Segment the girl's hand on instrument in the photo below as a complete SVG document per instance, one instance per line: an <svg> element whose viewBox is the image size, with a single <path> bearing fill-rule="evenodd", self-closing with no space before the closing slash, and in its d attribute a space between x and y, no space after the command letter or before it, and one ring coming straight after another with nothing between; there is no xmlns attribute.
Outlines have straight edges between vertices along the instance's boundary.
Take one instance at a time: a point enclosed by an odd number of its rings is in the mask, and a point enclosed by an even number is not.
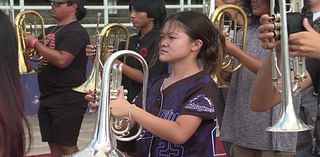
<svg viewBox="0 0 320 157"><path fill-rule="evenodd" d="M306 18L303 21L303 25L306 30L306 31L295 33L290 35L289 38L289 43L290 55L295 56L303 56L307 57L320 59L320 51L319 53L320 45L320 44L317 43L320 41L320 34L314 30L312 26L311 26Z"/></svg>
<svg viewBox="0 0 320 157"><path fill-rule="evenodd" d="M88 104L89 109L90 107L89 112L96 112L99 106L99 104L100 92L89 90L89 93L85 96L85 100L89 101Z"/></svg>
<svg viewBox="0 0 320 157"><path fill-rule="evenodd" d="M87 45L86 48L86 55L89 59L93 59L94 58L96 53L96 49L94 45Z"/></svg>
<svg viewBox="0 0 320 157"><path fill-rule="evenodd" d="M113 100L112 99L110 105L110 109L112 116L113 116L117 118L126 117L128 117L130 107L134 106L128 102L125 97L123 86L120 87L117 99Z"/></svg>

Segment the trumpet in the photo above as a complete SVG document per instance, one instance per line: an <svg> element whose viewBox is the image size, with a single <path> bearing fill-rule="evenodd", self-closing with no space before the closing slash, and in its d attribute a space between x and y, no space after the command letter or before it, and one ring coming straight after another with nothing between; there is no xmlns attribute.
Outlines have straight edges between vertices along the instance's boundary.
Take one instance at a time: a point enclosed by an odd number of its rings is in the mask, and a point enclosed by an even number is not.
<svg viewBox="0 0 320 157"><path fill-rule="evenodd" d="M85 148L74 154L70 157L124 157L125 155L120 151L116 148L116 144L115 140L125 141L129 141L135 139L141 134L143 129L141 125L140 125L137 133L129 137L124 137L129 134L131 124L130 123L130 119L127 119L128 124L125 129L124 127L118 123L122 119L116 119L110 116L110 112L109 108L110 100L114 99L117 95L117 92L120 87L121 83L121 65L115 64L114 61L118 58L122 56L130 56L135 58L140 61L143 68L144 75L142 93L142 107L145 111L146 102L148 78L149 72L147 63L141 55L133 51L127 50L121 50L112 54L106 61L103 68L101 95L101 98L99 102L98 114L94 133L93 137L91 141ZM118 131L120 127L122 131ZM100 49L100 47L97 48Z"/></svg>
<svg viewBox="0 0 320 157"><path fill-rule="evenodd" d="M282 111L276 123L272 126L266 129L267 131L276 132L297 132L312 129L312 126L307 125L302 121L300 119L295 112L293 102L293 92L297 92L300 88L300 84L305 77L306 77L305 72L306 73L305 65L304 58L295 58L293 61L293 71L291 71L290 66L290 62L288 42L288 35L293 32L297 32L303 30L302 21L304 15L300 14L303 6L303 0L291 0L290 6L289 13L286 12L286 0L279 0L279 4L280 14L275 15L275 0L271 0L270 3L272 17L271 15L270 20L277 21L279 18L281 25L275 24L275 26L281 26L280 32L274 32L275 36L281 35L280 39L281 41L282 68L282 73L280 73L278 68L276 55L275 50L272 50L272 78L274 82L273 86L276 90L282 94ZM299 24L295 25L299 28L292 28L287 25L287 20L294 20ZM281 78L282 89L279 89L278 84L279 78ZM278 77L279 72L282 76ZM291 76L293 72L294 77ZM295 87L291 86L294 85Z"/></svg>
<svg viewBox="0 0 320 157"><path fill-rule="evenodd" d="M85 82L81 85L79 87L73 88L73 90L79 92L84 93L88 93L90 89L91 90L95 90L100 87L101 81L101 75L102 71L103 63L113 51L115 51L119 50L119 48L120 42L124 42L124 49L128 49L130 35L128 29L120 24L116 23L111 23L113 24L108 24L104 27L100 33L97 30L96 37L96 43L95 45L96 49L96 53L92 70L89 76ZM123 61L125 64L125 59L126 57L125 56ZM98 19L101 17L98 13ZM98 20L97 24L97 28L98 26L99 20Z"/></svg>
<svg viewBox="0 0 320 157"><path fill-rule="evenodd" d="M25 10L27 11L22 11L16 16L15 23L16 31L18 42L18 54L19 70L20 74L29 74L37 72L42 65L47 65L47 61L41 56L37 53L35 49L27 49L26 46L24 39L25 34L30 34L33 36L38 36L42 38L43 42L46 46L45 33L45 29L43 17L37 12L32 10ZM39 62L39 67L37 68L32 66L29 62L30 61Z"/></svg>

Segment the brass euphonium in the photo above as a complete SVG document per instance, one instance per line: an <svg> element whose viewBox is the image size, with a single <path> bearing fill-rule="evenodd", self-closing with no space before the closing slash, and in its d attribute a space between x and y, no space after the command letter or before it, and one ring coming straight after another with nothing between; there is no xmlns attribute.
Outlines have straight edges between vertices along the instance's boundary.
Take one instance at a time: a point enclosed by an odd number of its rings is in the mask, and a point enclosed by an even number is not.
<svg viewBox="0 0 320 157"><path fill-rule="evenodd" d="M215 9L214 13L212 14L210 18L215 27L227 38L225 39L230 41L241 48L244 51L246 51L246 41L248 26L248 21L247 16L244 10L238 6L237 5L229 4L224 4ZM236 71L241 68L241 64L235 65L236 63L236 59L230 55L226 54L223 54L224 58L220 61L222 66L222 72L226 72L231 73ZM217 83L219 88L227 88L231 86L222 78L220 74L216 74L218 75L213 76L214 79ZM241 43L239 43L238 36L238 31L242 29L242 34ZM243 20L241 24L239 24L239 20Z"/></svg>
<svg viewBox="0 0 320 157"><path fill-rule="evenodd" d="M130 117L128 117L127 122L128 122L126 128L123 128L123 125L119 126L117 122L121 120L116 120L111 116L109 108L110 100L114 99L117 95L118 90L121 84L121 78L122 74L121 69L121 65L115 64L114 61L120 57L129 56L133 57L140 61L143 68L144 75L142 93L142 107L145 111L146 102L148 78L149 72L147 63L141 55L133 51L129 50L121 50L112 54L106 61L103 68L103 72L101 90L101 98L99 102L98 114L94 133L93 138L89 144L83 149L76 153L70 156L75 157L124 157L125 155L120 151L116 148L116 144L115 140L125 141L129 141L134 139L138 137L142 132L143 129L141 125L135 135L129 137L125 137L130 129L131 125ZM114 131L120 129L124 131ZM98 51L99 51L100 47L97 47Z"/></svg>
<svg viewBox="0 0 320 157"><path fill-rule="evenodd" d="M46 46L45 33L45 29L43 17L37 12L32 10L28 10L24 11L21 11L16 17L15 22L15 26L17 35L18 43L18 52L19 70L20 74L29 74L34 73L38 71L38 68L34 67L28 63L30 62L28 61L33 61L38 62L40 66L46 63L45 59L37 53L35 49L26 48L26 44L24 40L24 35L26 34L30 34L30 35L39 37L44 40L43 41L43 42Z"/></svg>
<svg viewBox="0 0 320 157"><path fill-rule="evenodd" d="M80 86L73 89L75 91L83 93L88 93L90 89L91 90L95 90L100 87L101 79L101 75L103 63L108 57L113 52L119 50L119 46L121 42L124 42L124 49L128 49L129 40L130 36L128 29L122 25L117 23L110 23L112 24L107 24L102 30L100 33L97 31L95 47L96 47L96 53L93 66L91 73L85 82L81 85ZM98 47L101 47L100 51L98 51ZM98 19L99 17L101 15L98 15ZM125 61L125 56L124 58L124 63ZM99 23L99 19L98 22L96 23Z"/></svg>
<svg viewBox="0 0 320 157"><path fill-rule="evenodd" d="M278 119L276 123L272 126L266 129L267 131L276 132L297 132L312 129L312 126L306 125L297 115L294 109L293 98L293 92L300 88L300 84L305 77L302 73L306 73L306 71L302 69L306 66L300 64L306 64L299 61L292 64L298 64L298 66L302 66L295 72L291 71L290 64L289 50L288 41L288 34L289 36L287 25L288 27L287 17L290 16L294 19L298 19L298 24L294 24L299 27L300 31L303 29L302 22L303 17L301 13L303 6L303 0L291 0L291 8L288 14L286 11L286 0L279 0L279 4L280 14L276 15L274 10L275 6L275 0L271 0L270 3L271 11L271 15L270 20L276 20L272 22L276 22L278 18L281 25L275 23L275 26L279 26L280 32L275 31L275 36L281 35L280 39L281 41L282 70L280 74L282 89L279 89L278 84L279 79L278 75L280 71L279 70L277 64L277 60L275 50L272 50L272 69L273 86L276 90L282 94L282 110ZM297 87L292 88L292 84L296 84ZM291 74L295 75L293 78Z"/></svg>

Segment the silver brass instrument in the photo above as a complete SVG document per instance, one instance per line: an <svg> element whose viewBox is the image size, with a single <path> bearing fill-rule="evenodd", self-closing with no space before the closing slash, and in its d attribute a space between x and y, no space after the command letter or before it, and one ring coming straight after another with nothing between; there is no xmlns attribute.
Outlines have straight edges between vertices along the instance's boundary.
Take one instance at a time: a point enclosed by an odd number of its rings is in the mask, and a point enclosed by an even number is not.
<svg viewBox="0 0 320 157"><path fill-rule="evenodd" d="M220 31L226 38L226 40L230 40L233 43L239 47L244 51L246 51L246 46L247 42L246 41L248 26L248 21L247 16L244 10L238 6L237 5L229 4L223 4L216 9L210 18L215 27L220 30ZM223 72L224 71L230 73L237 71L241 66L241 64L236 65L236 59L230 55L224 53L224 57L221 62ZM226 82L223 79L220 75L221 74L216 74L218 75L213 76L214 79L217 83L219 88L228 88L230 85ZM241 43L237 43L240 41L237 38L238 30L240 30L240 29L243 31L241 40ZM225 21L226 14L231 12L235 13L233 14L235 15L228 14L230 19L226 20ZM240 17L243 21L243 24L239 25L238 21Z"/></svg>
<svg viewBox="0 0 320 157"><path fill-rule="evenodd" d="M293 83L297 83L292 81L290 66L290 62L288 42L287 14L286 9L286 0L279 0L280 17L274 17L271 19L280 19L281 27L280 31L281 37L281 44L282 66L282 74L281 78L282 84L282 90L280 90L282 97L282 101L283 109L279 118L275 124L267 129L267 131L276 132L297 132L312 129L312 126L307 125L302 121L300 119L295 112L294 108L293 99L293 94L294 88L292 88L292 83ZM303 0L291 0L291 11L296 12L301 12L303 5ZM273 54L272 59L273 69L277 63L275 56L276 57L275 53L271 53ZM275 1L271 0L270 2L271 11L274 11ZM276 75L278 70L274 69L272 74L273 75ZM273 76L274 79L277 76ZM278 32L274 34L279 34ZM278 15L273 15L276 16Z"/></svg>
<svg viewBox="0 0 320 157"><path fill-rule="evenodd" d="M211 17L209 16L212 15L215 9L215 0L203 0L203 12L207 17Z"/></svg>
<svg viewBox="0 0 320 157"><path fill-rule="evenodd" d="M138 131L135 135L128 137L123 137L129 134L125 132L127 131L131 125L129 119L128 124L126 129L120 129L125 131L115 132L112 130L119 130L119 128L123 128L123 126L117 126L118 123L111 117L109 108L110 100L113 99L119 88L121 84L121 78L120 80L122 74L121 69L121 65L114 64L114 61L120 57L127 56L131 56L139 60L143 67L144 77L143 81L142 96L142 108L145 109L146 104L147 88L148 78L149 72L147 63L141 55L133 51L127 50L121 50L112 54L106 61L104 65L103 70L101 94L101 98L99 102L98 114L94 133L93 138L89 144L83 149L76 153L70 156L75 157L124 157L125 155L120 151L116 148L116 144L115 140L125 141L129 141L134 139L138 137L141 133L143 128L140 126ZM98 46L97 49L101 49Z"/></svg>
<svg viewBox="0 0 320 157"><path fill-rule="evenodd" d="M120 24L116 23L110 23L112 24L107 24L102 30L100 33L97 31L95 47L96 47L96 53L92 70L89 76L85 82L81 85L80 86L73 89L75 91L83 93L88 93L90 89L91 90L95 90L100 87L101 80L101 76L103 63L113 51L115 51L119 50L119 48L120 42L124 42L124 49L128 49L129 40L130 36L128 29ZM125 63L125 56L123 62ZM100 20L98 20L97 25L98 25L99 21ZM98 14L98 18L99 19L99 15Z"/></svg>
<svg viewBox="0 0 320 157"><path fill-rule="evenodd" d="M27 11L22 11L18 13L15 20L15 24L18 42L18 52L19 70L20 74L29 74L34 73L38 71L38 67L34 67L27 61L31 61L38 62L39 66L48 64L47 63L47 62L42 56L38 55L38 54L35 49L27 49L26 46L24 39L25 34L30 34L30 35L39 37L39 36L43 39L45 39L45 29L43 17L37 12L32 10L25 10ZM43 40L43 42L46 46L46 40Z"/></svg>

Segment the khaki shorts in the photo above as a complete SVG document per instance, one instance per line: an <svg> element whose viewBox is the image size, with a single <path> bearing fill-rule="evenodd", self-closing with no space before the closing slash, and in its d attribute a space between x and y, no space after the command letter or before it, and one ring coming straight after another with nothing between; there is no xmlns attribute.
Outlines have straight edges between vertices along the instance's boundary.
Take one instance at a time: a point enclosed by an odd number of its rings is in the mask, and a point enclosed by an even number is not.
<svg viewBox="0 0 320 157"><path fill-rule="evenodd" d="M234 144L231 145L230 151L231 157L296 157L296 154L291 152L286 152L274 151L260 150L247 148Z"/></svg>

